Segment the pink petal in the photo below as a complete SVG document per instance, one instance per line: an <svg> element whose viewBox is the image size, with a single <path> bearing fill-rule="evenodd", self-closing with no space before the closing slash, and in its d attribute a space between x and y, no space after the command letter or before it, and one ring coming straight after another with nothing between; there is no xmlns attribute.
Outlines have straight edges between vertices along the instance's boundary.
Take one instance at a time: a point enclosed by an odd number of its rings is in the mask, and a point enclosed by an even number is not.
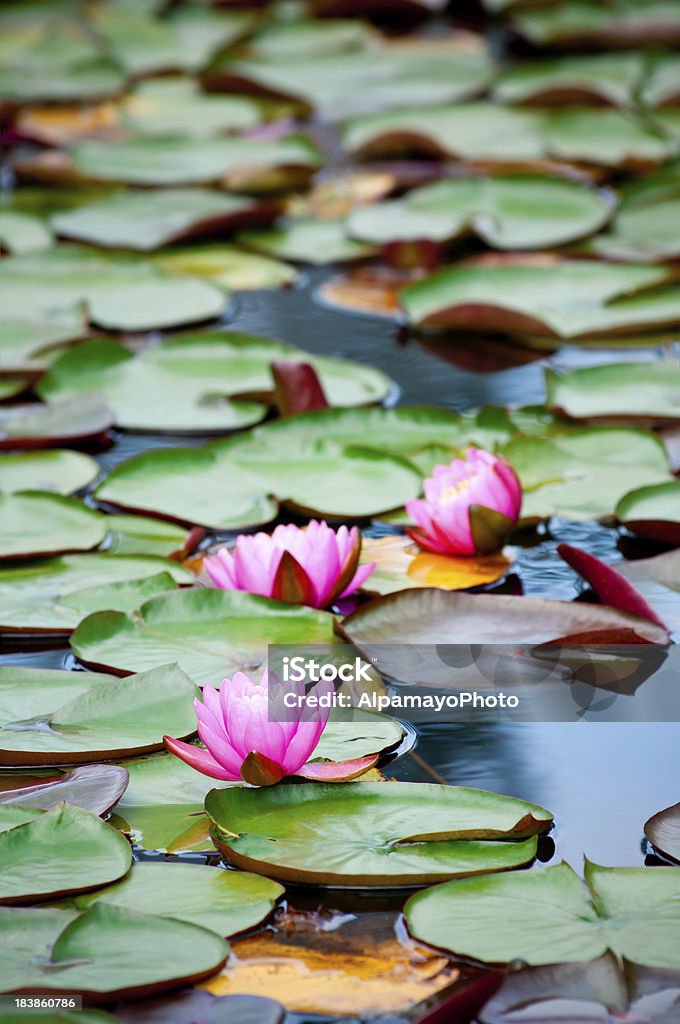
<svg viewBox="0 0 680 1024"><path fill-rule="evenodd" d="M347 587L343 590L338 599L341 599L350 595L361 588L366 581L377 567L377 562L371 562L359 566Z"/></svg>
<svg viewBox="0 0 680 1024"><path fill-rule="evenodd" d="M240 774L235 775L224 768L215 761L207 751L168 736L163 736L163 742L168 750L191 767L204 774L223 781L240 781Z"/></svg>

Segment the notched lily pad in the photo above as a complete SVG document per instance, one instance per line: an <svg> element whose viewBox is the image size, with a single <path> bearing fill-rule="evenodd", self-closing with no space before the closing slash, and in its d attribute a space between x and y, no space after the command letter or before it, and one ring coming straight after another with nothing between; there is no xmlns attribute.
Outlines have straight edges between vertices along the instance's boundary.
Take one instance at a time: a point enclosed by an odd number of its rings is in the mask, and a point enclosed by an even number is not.
<svg viewBox="0 0 680 1024"><path fill-rule="evenodd" d="M536 836L550 828L553 817L541 807L478 790L406 783L360 783L280 785L264 790L231 789L210 791L206 799L206 811L211 822L213 839L223 855L238 866L287 880L309 884L389 887L403 885L425 885L434 880L503 870L528 863L536 855Z"/></svg>
<svg viewBox="0 0 680 1024"><path fill-rule="evenodd" d="M199 692L188 676L175 665L166 665L119 680L114 677L95 674L6 667L0 668L0 763L7 766L77 764L130 756L162 749L163 734L188 736L194 733L196 725L193 703ZM12 691L20 684L22 693L15 699Z"/></svg>

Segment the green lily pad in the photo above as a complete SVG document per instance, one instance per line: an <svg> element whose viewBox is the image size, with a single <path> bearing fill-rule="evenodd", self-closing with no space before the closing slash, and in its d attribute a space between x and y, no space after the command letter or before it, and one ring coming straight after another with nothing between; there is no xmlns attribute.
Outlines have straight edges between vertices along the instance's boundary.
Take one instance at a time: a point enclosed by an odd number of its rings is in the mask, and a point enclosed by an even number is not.
<svg viewBox="0 0 680 1024"><path fill-rule="evenodd" d="M39 251L48 248L52 245L53 239L50 229L40 218L23 213L0 208L0 248L14 254L19 254Z"/></svg>
<svg viewBox="0 0 680 1024"><path fill-rule="evenodd" d="M0 964L0 991L19 993L36 990L51 993L80 994L96 998L106 995L108 1001L124 998L140 998L197 982L219 970L228 956L228 944L213 932L187 923L138 913L100 903L82 914L51 908L0 908Z"/></svg>
<svg viewBox="0 0 680 1024"><path fill-rule="evenodd" d="M123 767L107 764L88 764L56 776L52 775L44 780L37 775L33 784L3 790L0 794L0 809L37 809L48 810L62 802L79 807L99 816L107 815L116 804L125 791L128 783L128 773ZM7 778L0 778L0 787L6 784Z"/></svg>
<svg viewBox="0 0 680 1024"><path fill-rule="evenodd" d="M534 10L526 10L517 15L513 23L516 30L535 45L561 48L574 45L630 47L632 38L637 46L648 44L670 45L680 40L680 20L673 0L647 0L642 8L635 0L617 0L616 4L603 6L596 0L569 0L569 2Z"/></svg>
<svg viewBox="0 0 680 1024"><path fill-rule="evenodd" d="M60 494L70 494L80 490L93 481L99 472L99 467L93 459L81 453L63 449L55 449L50 451L30 452L23 454L0 454L0 490L6 493L28 490L38 490L49 491Z"/></svg>
<svg viewBox="0 0 680 1024"><path fill-rule="evenodd" d="M650 558L617 564L617 570L630 580L670 630L680 635L680 551L676 549Z"/></svg>
<svg viewBox="0 0 680 1024"><path fill-rule="evenodd" d="M113 425L113 415L97 395L85 395L74 400L68 399L56 402L49 406L23 403L19 405L0 408L0 449L47 447L81 441L102 436Z"/></svg>
<svg viewBox="0 0 680 1024"><path fill-rule="evenodd" d="M680 546L680 481L674 480L664 483L638 488L627 493L619 500L614 513L617 519L625 524L633 532L641 536Z"/></svg>
<svg viewBox="0 0 680 1024"><path fill-rule="evenodd" d="M667 284L668 268L642 265L623 265L585 260L562 260L535 265L519 260L497 266L455 266L438 271L403 290L400 297L410 322L417 327L434 327L463 330L485 329L532 336L567 339L597 336L620 336L674 325L680 314L680 296L676 285Z"/></svg>
<svg viewBox="0 0 680 1024"><path fill-rule="evenodd" d="M644 827L645 834L657 851L670 860L680 863L680 804L676 804L657 813L648 819Z"/></svg>
<svg viewBox="0 0 680 1024"><path fill-rule="evenodd" d="M624 189L622 201L609 230L590 241L586 249L606 258L630 261L659 261L676 258L680 255L680 247L674 226L680 213L680 163L673 162L639 182L635 182Z"/></svg>
<svg viewBox="0 0 680 1024"><path fill-rule="evenodd" d="M524 492L521 516L525 519L545 518L555 515L576 519L596 518L613 515L618 500L632 488L671 480L667 453L663 445L653 433L642 430L611 427L580 428L551 438L525 437L519 436L504 446L502 451L520 477Z"/></svg>
<svg viewBox="0 0 680 1024"><path fill-rule="evenodd" d="M220 59L206 71L204 78L210 89L225 92L241 91L295 101L306 112L315 111L326 118L336 119L393 107L455 102L481 93L493 78L493 64L483 42L471 34L457 34L447 38L415 38L338 53L325 53L314 44L311 37L323 30L319 24L313 30L304 25L310 51L298 58L282 50L278 53L263 52L260 59L234 60L228 56ZM287 32L289 45L296 29L291 25ZM301 33L297 42L304 48Z"/></svg>
<svg viewBox="0 0 680 1024"><path fill-rule="evenodd" d="M95 391L103 395L115 412L118 425L131 430L184 432L221 432L249 425L262 419L266 412L265 402L273 390L271 362L281 360L306 361L315 367L330 404L342 405L380 401L389 393L390 381L379 371L340 360L311 356L294 347L265 338L232 332L218 333L207 332L175 339L145 349L137 355L109 340L95 340L73 347L57 361L39 385L40 394L50 402L82 392ZM260 401L228 400L240 394L256 396Z"/></svg>
<svg viewBox="0 0 680 1024"><path fill-rule="evenodd" d="M646 79L640 91L640 99L643 104L649 107L658 107L676 104L680 98L680 61L677 54L665 53L655 54L648 64Z"/></svg>
<svg viewBox="0 0 680 1024"><path fill-rule="evenodd" d="M0 403L17 396L27 391L30 385L30 379L17 377L15 378L10 378L0 381Z"/></svg>
<svg viewBox="0 0 680 1024"><path fill-rule="evenodd" d="M236 239L245 246L272 256L296 262L321 264L367 258L376 252L374 247L349 238L344 221L331 219L320 220L302 218L287 220L273 228L256 231L244 231Z"/></svg>
<svg viewBox="0 0 680 1024"><path fill-rule="evenodd" d="M193 701L198 695L198 689L178 666L164 664L155 669L120 680L99 674L69 673L57 670L0 667L0 763L10 766L27 765L79 764L122 757L162 749L163 735L169 734L186 737L195 732L196 724ZM13 692L20 682L23 686L18 697Z"/></svg>
<svg viewBox="0 0 680 1024"><path fill-rule="evenodd" d="M184 557L191 552L201 537L201 531L187 531L169 522L148 517L119 514L106 519L107 533L106 549L108 553L119 555L153 555L166 558L173 557Z"/></svg>
<svg viewBox="0 0 680 1024"><path fill-rule="evenodd" d="M276 208L258 203L250 198L201 189L176 188L153 192L123 192L76 209L53 215L50 220L53 229L62 237L109 248L124 248L146 252L180 240L218 232L222 233L271 220Z"/></svg>
<svg viewBox="0 0 680 1024"><path fill-rule="evenodd" d="M272 61L298 60L306 64L310 58L321 55L325 57L340 53L361 50L375 42L375 37L370 28L362 22L348 18L321 19L297 18L290 20L286 18L261 25L256 35L248 44L248 54L258 59L263 58Z"/></svg>
<svg viewBox="0 0 680 1024"><path fill-rule="evenodd" d="M0 559L11 559L44 556L73 551L88 551L100 544L106 533L105 521L102 515L76 499L41 491L20 491L9 494L0 493Z"/></svg>
<svg viewBox="0 0 680 1024"><path fill-rule="evenodd" d="M118 880L129 870L132 859L130 846L120 833L95 815L78 807L62 803L30 822L0 833L0 864L3 870L0 885L0 903L34 902L39 900L92 889Z"/></svg>
<svg viewBox="0 0 680 1024"><path fill-rule="evenodd" d="M229 291L234 291L280 287L292 284L298 277L296 269L288 264L232 246L214 244L174 248L170 251L156 255L153 261L156 265L171 273L186 274L205 279Z"/></svg>
<svg viewBox="0 0 680 1024"><path fill-rule="evenodd" d="M139 83L126 97L121 106L122 121L134 134L146 136L204 138L252 128L262 121L262 113L259 105L249 98L238 96L225 97L205 94L192 79L181 77L164 77Z"/></svg>
<svg viewBox="0 0 680 1024"><path fill-rule="evenodd" d="M351 237L375 244L383 244L393 241L428 239L437 242L445 242L472 233L494 248L519 250L560 245L599 230L610 218L613 207L612 198L576 182L563 179L524 175L505 175L491 178L458 178L446 180L414 190L404 198L354 210L348 218L347 230Z"/></svg>
<svg viewBox="0 0 680 1024"><path fill-rule="evenodd" d="M627 52L618 54L604 53L568 56L522 63L503 72L496 83L493 95L496 100L506 103L548 103L553 104L604 103L622 107L632 106L644 73L645 62L642 53Z"/></svg>
<svg viewBox="0 0 680 1024"><path fill-rule="evenodd" d="M17 566L0 569L0 632L56 633L62 634L71 632L85 616L100 609L132 610L148 597L170 590L178 584L191 584L195 579L192 573L170 560L148 556L126 556L95 553L66 555L60 557L36 559Z"/></svg>
<svg viewBox="0 0 680 1024"><path fill-rule="evenodd" d="M220 936L229 937L254 927L266 919L285 890L277 883L253 874L229 871L203 865L158 862L160 863L136 863L125 878L112 886L88 895L77 897L73 902L76 909L83 910L95 903L104 903L130 910L188 922L215 932Z"/></svg>
<svg viewBox="0 0 680 1024"><path fill-rule="evenodd" d="M247 33L253 22L252 15L246 12L214 11L197 5L179 8L163 19L155 18L146 12L135 9L135 5L108 5L97 6L91 14L93 28L107 43L111 54L127 73L137 76L177 70L198 71L220 50L238 40Z"/></svg>
<svg viewBox="0 0 680 1024"><path fill-rule="evenodd" d="M680 361L671 359L653 362L609 363L597 366L585 367L558 374L550 370L546 371L547 405L559 413L576 419L629 421L641 420L647 423L661 425L680 420Z"/></svg>
<svg viewBox="0 0 680 1024"><path fill-rule="evenodd" d="M77 171L97 181L160 186L180 186L202 184L221 184L233 190L278 188L283 184L302 184L308 180L320 163L320 156L314 145L304 136L292 136L281 140L271 141L249 138L218 138L200 139L143 137L121 142L84 142L74 147L71 154Z"/></svg>
<svg viewBox="0 0 680 1024"><path fill-rule="evenodd" d="M593 108L572 108L562 111L539 111L478 102L445 107L424 107L420 109L395 111L355 118L345 128L344 143L349 150L363 158L381 158L411 154L506 163L551 159L581 161L611 167L662 162L677 151L677 144L659 134L631 112Z"/></svg>
<svg viewBox="0 0 680 1024"><path fill-rule="evenodd" d="M326 643L332 640L332 616L328 613L265 598L240 591L226 591L204 588L169 594L148 601L132 616L113 611L91 615L72 637L72 649L80 660L95 667L106 666L118 672L140 671L174 661L198 684L218 686L223 678L232 676L235 671L253 670L265 664L268 643Z"/></svg>
<svg viewBox="0 0 680 1024"><path fill-rule="evenodd" d="M61 245L43 252L4 260L0 269L0 303L10 319L33 320L42 316L62 316L79 303L86 303L89 322L111 330L142 331L201 321L218 316L226 306L225 292L203 281L181 275L170 275L149 263L132 257L97 252L76 246Z"/></svg>
<svg viewBox="0 0 680 1024"><path fill-rule="evenodd" d="M33 371L47 366L59 350L60 344L84 337L88 333L82 308L75 308L71 311L64 310L54 317L46 315L44 319L35 319L30 317L15 319L3 319L3 335L0 350L0 369L7 371Z"/></svg>
<svg viewBox="0 0 680 1024"><path fill-rule="evenodd" d="M504 870L530 862L536 854L536 835L549 829L553 818L544 808L477 790L432 785L362 782L307 786L281 785L258 791L236 787L228 790L214 790L206 797L206 809L217 848L236 865L282 879L309 884L387 887L403 885L425 885L434 880ZM506 839L525 840L508 843Z"/></svg>
<svg viewBox="0 0 680 1024"><path fill-rule="evenodd" d="M680 969L680 912L677 905L680 892L680 870L672 869L655 871L644 868L607 868L585 861L585 885L566 862L534 872L451 883L416 894L407 901L404 917L414 938L477 960L496 963L520 960L531 966L598 958L609 949L619 957L641 965Z"/></svg>

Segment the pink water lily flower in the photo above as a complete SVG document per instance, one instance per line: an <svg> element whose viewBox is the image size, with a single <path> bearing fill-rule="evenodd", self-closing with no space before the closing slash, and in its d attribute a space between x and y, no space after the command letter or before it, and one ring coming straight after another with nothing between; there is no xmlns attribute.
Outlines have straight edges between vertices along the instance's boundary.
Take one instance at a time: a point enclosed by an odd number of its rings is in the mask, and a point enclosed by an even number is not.
<svg viewBox="0 0 680 1024"><path fill-rule="evenodd" d="M224 781L245 782L258 786L272 785L289 775L300 775L309 779L327 781L346 781L363 773L376 763L377 754L345 762L307 764L327 724L331 706L332 684L322 681L306 694L303 683L284 685L276 675L265 670L258 683L239 671L230 679L223 680L219 691L210 686L203 688L203 701L194 701L198 721L197 732L206 749L166 736L164 742L167 749L193 768L210 777ZM283 698L288 694L307 699L289 708Z"/></svg>
<svg viewBox="0 0 680 1024"><path fill-rule="evenodd" d="M271 535L261 532L254 535L239 535L232 550L220 549L215 556L204 559L204 566L215 586L227 590L242 590L296 604L303 604L316 608L325 608L339 599L351 595L361 587L374 570L375 563L359 566L361 535L358 527L333 529L324 521L311 520L304 529L291 524L277 526Z"/></svg>
<svg viewBox="0 0 680 1024"><path fill-rule="evenodd" d="M521 507L522 491L518 477L510 465L503 459L481 449L469 448L464 458L456 458L448 465L435 465L432 476L424 481L425 499L413 499L406 503L407 514L417 523L417 528L409 529L408 534L425 550L444 555L463 555L486 554L499 550L517 521Z"/></svg>

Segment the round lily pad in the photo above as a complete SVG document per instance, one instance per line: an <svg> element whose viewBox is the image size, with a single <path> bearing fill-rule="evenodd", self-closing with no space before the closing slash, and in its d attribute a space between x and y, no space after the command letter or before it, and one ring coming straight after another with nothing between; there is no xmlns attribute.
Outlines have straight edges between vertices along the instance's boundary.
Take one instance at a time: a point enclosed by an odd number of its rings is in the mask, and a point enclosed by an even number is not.
<svg viewBox="0 0 680 1024"><path fill-rule="evenodd" d="M598 366L584 367L558 374L550 370L546 371L547 405L559 413L577 419L621 421L636 421L657 425L671 424L680 420L680 361L671 359L651 362L607 363Z"/></svg>
<svg viewBox="0 0 680 1024"><path fill-rule="evenodd" d="M81 914L52 908L0 908L0 991L7 993L81 994L92 1001L106 997L107 1002L123 998L141 998L202 980L221 968L228 954L228 944L213 932L184 922L134 912L101 903Z"/></svg>
<svg viewBox="0 0 680 1024"><path fill-rule="evenodd" d="M120 680L110 676L52 670L0 667L0 763L7 766L32 765L79 764L128 756L161 749L165 734L187 737L195 732L196 724L193 701L198 695L198 689L178 666L167 665Z"/></svg>
<svg viewBox="0 0 680 1024"><path fill-rule="evenodd" d="M15 406L0 407L0 449L12 449L50 447L102 437L113 424L113 414L96 395L84 395L75 400L67 399L48 406L37 404L19 404Z"/></svg>
<svg viewBox="0 0 680 1024"><path fill-rule="evenodd" d="M137 135L160 136L183 136L193 138L204 138L252 128L261 122L262 114L259 105L249 97L211 95L203 92L195 81L187 77L169 76L141 82L128 94L121 106L121 116L123 123Z"/></svg>
<svg viewBox="0 0 680 1024"><path fill-rule="evenodd" d="M641 536L671 544L676 546L680 545L680 481L670 481L659 484L638 488L624 495L619 501L615 509L615 516L633 532Z"/></svg>
<svg viewBox="0 0 680 1024"><path fill-rule="evenodd" d="M229 291L275 288L292 284L298 277L296 269L288 264L232 246L219 244L199 245L175 247L171 250L154 255L154 263L170 273L186 274L205 279Z"/></svg>
<svg viewBox="0 0 680 1024"><path fill-rule="evenodd" d="M57 554L72 551L87 551L97 546L103 539L106 533L105 519L102 515L76 499L41 491L21 491L8 494L0 492L0 559L13 559Z"/></svg>
<svg viewBox="0 0 680 1024"><path fill-rule="evenodd" d="M95 460L81 453L64 449L56 449L51 451L30 452L25 454L0 454L0 488L5 494L18 491L35 490L47 491L68 495L80 490L93 481L100 471Z"/></svg>
<svg viewBox="0 0 680 1024"><path fill-rule="evenodd" d="M244 592L202 588L168 594L144 603L134 615L105 611L87 617L72 638L72 649L81 662L97 668L106 667L121 673L151 669L170 661L176 662L200 685L218 685L226 677L231 677L235 671L254 671L265 662L268 644L325 643L332 641L333 618L329 613L265 598Z"/></svg>
<svg viewBox="0 0 680 1024"><path fill-rule="evenodd" d="M607 868L585 861L585 885L566 862L541 870L491 878L463 880L413 895L405 905L405 919L414 938L476 960L499 963L521 960L529 966L587 960L602 956L607 950L634 963L677 970L680 966L680 912L677 905L680 892L680 869L652 870L645 868Z"/></svg>
<svg viewBox="0 0 680 1024"><path fill-rule="evenodd" d="M94 903L104 903L130 910L184 921L211 930L224 937L232 936L254 927L270 915L276 902L284 893L283 887L277 883L253 874L229 871L203 865L159 862L155 863L136 863L123 880L109 887L75 899L74 904L77 909L85 909Z"/></svg>
<svg viewBox="0 0 680 1024"><path fill-rule="evenodd" d="M311 884L388 887L403 885L425 885L435 880L503 870L528 863L536 855L536 835L549 829L553 818L544 808L477 790L432 785L360 782L339 784L281 785L261 790L244 789L214 790L206 797L206 811L210 820L213 838L222 853L238 866L289 881Z"/></svg>
<svg viewBox="0 0 680 1024"><path fill-rule="evenodd" d="M31 821L0 833L0 903L33 902L106 885L122 877L129 869L132 859L130 846L120 833L98 817L78 807L62 803Z"/></svg>
<svg viewBox="0 0 680 1024"><path fill-rule="evenodd" d="M85 616L100 609L132 610L148 597L173 589L176 585L193 583L195 578L191 572L172 561L151 556L129 556L94 553L67 555L53 558L35 559L16 566L0 568L0 632L65 633L72 631Z"/></svg>

